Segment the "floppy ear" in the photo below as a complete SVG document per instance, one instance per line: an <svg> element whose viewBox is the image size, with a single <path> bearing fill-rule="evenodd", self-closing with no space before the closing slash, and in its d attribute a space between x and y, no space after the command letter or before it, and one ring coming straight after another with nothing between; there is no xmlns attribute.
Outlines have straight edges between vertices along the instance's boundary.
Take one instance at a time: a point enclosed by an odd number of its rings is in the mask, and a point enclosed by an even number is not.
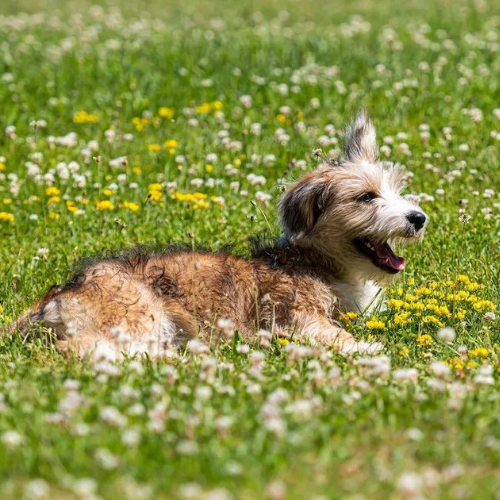
<svg viewBox="0 0 500 500"><path fill-rule="evenodd" d="M356 163L365 161L372 163L376 162L378 157L377 150L375 129L365 110L361 109L346 130L344 140L344 150L346 158L351 162Z"/></svg>
<svg viewBox="0 0 500 500"><path fill-rule="evenodd" d="M314 227L330 200L330 178L325 171L320 171L316 170L303 177L289 187L279 204L279 215L287 237L299 238L309 233Z"/></svg>

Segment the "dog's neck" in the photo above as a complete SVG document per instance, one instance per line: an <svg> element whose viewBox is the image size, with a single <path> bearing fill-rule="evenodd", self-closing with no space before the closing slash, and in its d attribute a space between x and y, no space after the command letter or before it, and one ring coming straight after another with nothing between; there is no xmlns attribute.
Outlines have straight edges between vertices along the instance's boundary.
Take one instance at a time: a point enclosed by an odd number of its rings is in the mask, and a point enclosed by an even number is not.
<svg viewBox="0 0 500 500"><path fill-rule="evenodd" d="M272 268L292 272L296 270L302 273L308 270L327 282L333 293L338 299L337 305L339 312L353 311L358 312L364 312L378 306L382 298L382 287L369 277L364 277L359 274L349 273L333 259L313 247L290 242L287 238L283 237L267 246L261 245L254 249L253 256L267 261Z"/></svg>
<svg viewBox="0 0 500 500"><path fill-rule="evenodd" d="M341 279L342 270L334 261L321 252L311 247L293 243L287 237L281 237L268 245L258 245L253 251L253 257L264 259L270 263L271 267L285 269L308 269L321 271L321 274L330 276L334 279Z"/></svg>

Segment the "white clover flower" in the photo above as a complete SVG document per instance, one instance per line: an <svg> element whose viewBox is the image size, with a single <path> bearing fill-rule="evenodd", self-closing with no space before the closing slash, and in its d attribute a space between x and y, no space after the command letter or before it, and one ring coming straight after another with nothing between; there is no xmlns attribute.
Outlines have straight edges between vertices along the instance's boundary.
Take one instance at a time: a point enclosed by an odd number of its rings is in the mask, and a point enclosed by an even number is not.
<svg viewBox="0 0 500 500"><path fill-rule="evenodd" d="M24 492L27 498L31 500L41 500L47 498L50 492L50 486L45 480L41 479L32 479L26 486Z"/></svg>
<svg viewBox="0 0 500 500"><path fill-rule="evenodd" d="M447 377L450 373L451 372L451 368L447 365L442 362L438 361L431 363L430 368L431 371L434 375L435 376L439 378L443 378Z"/></svg>
<svg viewBox="0 0 500 500"><path fill-rule="evenodd" d="M438 330L437 335L440 340L444 342L451 343L455 341L456 337L456 331L451 327L443 327Z"/></svg>
<svg viewBox="0 0 500 500"><path fill-rule="evenodd" d="M412 382L416 383L418 380L419 373L417 369L413 368L403 368L392 371L392 376L395 381L402 382Z"/></svg>
<svg viewBox="0 0 500 500"><path fill-rule="evenodd" d="M242 95L240 98L240 103L246 108L250 108L252 105L252 97L249 95Z"/></svg>
<svg viewBox="0 0 500 500"><path fill-rule="evenodd" d="M257 191L255 194L255 199L265 205L269 204L268 203L271 199L271 195L268 194L261 191Z"/></svg>
<svg viewBox="0 0 500 500"><path fill-rule="evenodd" d="M197 454L198 450L198 445L195 441L189 440L180 440L176 446L176 450L179 454L184 455L193 455Z"/></svg>
<svg viewBox="0 0 500 500"><path fill-rule="evenodd" d="M4 432L0 437L0 439L4 445L6 447L10 449L16 448L24 442L24 438L18 432L13 430L9 430Z"/></svg>
<svg viewBox="0 0 500 500"><path fill-rule="evenodd" d="M410 499L415 499L419 498L422 485L422 479L420 475L414 472L404 472L399 478L397 484L398 490L402 497Z"/></svg>
<svg viewBox="0 0 500 500"><path fill-rule="evenodd" d="M117 408L110 406L104 406L100 412L100 419L105 423L112 426L117 427L122 427L126 425L127 421L126 417L123 416Z"/></svg>

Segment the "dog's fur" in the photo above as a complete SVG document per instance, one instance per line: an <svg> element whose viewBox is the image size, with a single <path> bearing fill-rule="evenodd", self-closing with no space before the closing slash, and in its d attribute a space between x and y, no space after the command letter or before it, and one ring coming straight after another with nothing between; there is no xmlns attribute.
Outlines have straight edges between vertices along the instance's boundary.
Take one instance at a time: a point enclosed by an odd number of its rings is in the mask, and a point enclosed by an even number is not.
<svg viewBox="0 0 500 500"><path fill-rule="evenodd" d="M346 131L343 158L325 163L290 186L278 207L285 235L272 245L255 249L251 258L247 259L228 254L184 251L153 253L132 250L119 257L101 259L85 265L67 285L53 288L26 313L15 322L14 328L26 335L35 322L54 330L61 348L74 347L79 355L89 354L100 341L130 353L139 352L160 353L166 344L181 345L196 337L206 338L217 331L218 319L230 320L221 327L237 330L246 338L251 338L261 328L279 335L328 345L355 346L354 338L337 323L338 316L345 311L363 311L377 300L378 293L404 265L404 260L387 251L386 242L420 240L423 235L427 218L419 208L400 196L401 176L398 168L385 166L378 161L374 126L364 112L360 112ZM374 253L362 246L364 241L376 246Z"/></svg>

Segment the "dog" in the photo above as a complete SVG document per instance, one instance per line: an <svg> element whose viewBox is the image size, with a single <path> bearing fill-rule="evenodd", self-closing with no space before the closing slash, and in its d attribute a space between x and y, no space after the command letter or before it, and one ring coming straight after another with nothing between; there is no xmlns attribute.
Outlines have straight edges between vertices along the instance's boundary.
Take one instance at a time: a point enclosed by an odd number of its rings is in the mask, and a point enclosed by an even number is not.
<svg viewBox="0 0 500 500"><path fill-rule="evenodd" d="M89 355L101 343L127 354L144 353L159 355L168 346L183 346L191 339L207 340L222 330L238 331L244 339L253 339L261 328L279 337L344 349L356 349L356 340L340 325L339 316L346 311L364 312L380 301L380 293L405 266L405 259L395 253L395 244L402 242L419 242L424 235L428 217L418 206L401 195L403 184L401 169L378 162L375 128L366 113L361 110L344 133L344 155L336 160L328 160L289 186L278 205L283 234L275 243L256 247L250 259L223 253L212 253L187 250L150 253L139 250L125 252L122 256L94 260L82 267L67 284L54 287L12 325L11 329L27 335L36 323L55 332L59 349L74 351L79 357Z"/></svg>

